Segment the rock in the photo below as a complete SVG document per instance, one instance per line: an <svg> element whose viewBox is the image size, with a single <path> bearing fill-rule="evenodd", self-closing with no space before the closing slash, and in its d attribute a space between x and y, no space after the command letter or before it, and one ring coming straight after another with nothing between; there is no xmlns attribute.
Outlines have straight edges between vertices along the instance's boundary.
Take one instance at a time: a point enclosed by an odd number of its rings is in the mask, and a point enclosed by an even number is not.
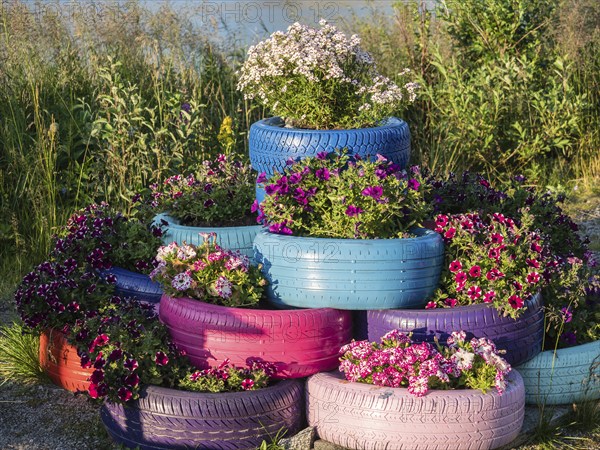
<svg viewBox="0 0 600 450"><path fill-rule="evenodd" d="M330 442L323 440L319 439L314 442L314 450L347 450L346 448Z"/></svg>
<svg viewBox="0 0 600 450"><path fill-rule="evenodd" d="M289 438L284 438L278 441L278 445L282 447L285 450L311 450L314 441L316 436L315 427L308 427L301 431L297 434Z"/></svg>

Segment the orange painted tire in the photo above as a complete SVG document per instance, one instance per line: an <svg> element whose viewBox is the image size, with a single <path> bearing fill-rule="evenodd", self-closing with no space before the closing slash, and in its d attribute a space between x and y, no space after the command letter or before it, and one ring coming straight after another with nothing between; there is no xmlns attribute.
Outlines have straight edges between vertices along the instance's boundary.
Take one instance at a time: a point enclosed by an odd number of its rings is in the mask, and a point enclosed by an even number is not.
<svg viewBox="0 0 600 450"><path fill-rule="evenodd" d="M40 337L40 343L39 356L41 365L53 383L71 392L83 391L87 391L89 383L87 380L92 373L92 369L85 369L81 367L80 360L75 347L69 344L62 333L56 330L45 330Z"/></svg>

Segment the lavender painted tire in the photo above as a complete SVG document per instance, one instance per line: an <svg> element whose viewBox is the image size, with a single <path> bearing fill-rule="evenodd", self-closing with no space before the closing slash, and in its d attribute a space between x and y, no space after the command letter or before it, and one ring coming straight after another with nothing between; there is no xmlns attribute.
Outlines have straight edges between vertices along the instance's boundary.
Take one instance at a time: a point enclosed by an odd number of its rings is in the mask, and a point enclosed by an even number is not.
<svg viewBox="0 0 600 450"><path fill-rule="evenodd" d="M247 358L259 358L276 364L278 369L277 378L302 378L321 371L331 370L338 366L339 348L352 340L352 322L350 312L328 308L297 310L268 310L233 308L209 304L189 298L174 298L163 295L160 306L160 320L167 326L175 344L185 351L192 364L200 368L206 368L228 358L237 366L245 366Z"/></svg>
<svg viewBox="0 0 600 450"><path fill-rule="evenodd" d="M538 293L525 303L527 310L516 320L509 317L501 317L496 310L488 305L475 305L459 307L449 309L443 308L424 310L399 310L371 311L367 312L368 330L368 336L371 341L378 341L388 331L395 329L405 332L412 332L412 340L433 342L435 335L444 343L452 331L464 330L468 333L468 337L485 337L493 340L498 349L502 349L508 351L504 356L511 365L521 364L531 359L541 352L544 333L544 318L541 295Z"/></svg>
<svg viewBox="0 0 600 450"><path fill-rule="evenodd" d="M531 404L546 404L550 405L563 404L568 404L600 399L600 340L555 351L544 351L531 360L517 367L523 377L526 393L526 403Z"/></svg>
<svg viewBox="0 0 600 450"><path fill-rule="evenodd" d="M249 154L252 167L259 172L265 172L268 178L276 171L282 172L290 159L296 161L309 157L315 156L320 152L330 152L335 150L346 148L351 155L357 154L363 157L381 155L405 169L410 156L410 132L407 123L395 117L388 118L381 126L371 128L328 130L318 130L286 128L280 118L274 117L261 120L251 125L249 135Z"/></svg>
<svg viewBox="0 0 600 450"><path fill-rule="evenodd" d="M114 441L129 448L152 449L256 449L263 440L276 435L279 429L285 428L291 436L300 429L302 414L303 384L296 380L286 380L266 388L254 391L226 393L204 393L183 391L152 386L143 390L139 399L127 406L105 403L100 410L102 422Z"/></svg>
<svg viewBox="0 0 600 450"><path fill-rule="evenodd" d="M525 392L522 377L514 369L507 377L507 389L501 396L493 389L485 394L478 390L432 390L422 397L415 397L404 388L390 388L346 381L341 373L320 373L308 378L306 390L307 418L310 426L315 426L320 438L346 448L360 450L449 450L469 450L494 449L512 442L518 435L524 420Z"/></svg>
<svg viewBox="0 0 600 450"><path fill-rule="evenodd" d="M167 223L165 231L162 237L162 241L166 245L172 242L183 243L184 241L188 244L198 245L202 243L203 239L199 233L208 233L215 232L217 235L217 243L223 248L235 251L239 251L243 254L249 257L253 257L253 251L252 244L255 237L262 228L260 225L252 226L224 227L195 227L180 225L177 220L165 214L159 214L153 219L153 223L158 225L163 221Z"/></svg>
<svg viewBox="0 0 600 450"><path fill-rule="evenodd" d="M102 277L104 278L109 274L115 275L117 279L115 286L115 294L126 297L134 297L141 301L154 304L159 304L163 291L160 283L152 281L148 275L141 274L117 267L102 271Z"/></svg>

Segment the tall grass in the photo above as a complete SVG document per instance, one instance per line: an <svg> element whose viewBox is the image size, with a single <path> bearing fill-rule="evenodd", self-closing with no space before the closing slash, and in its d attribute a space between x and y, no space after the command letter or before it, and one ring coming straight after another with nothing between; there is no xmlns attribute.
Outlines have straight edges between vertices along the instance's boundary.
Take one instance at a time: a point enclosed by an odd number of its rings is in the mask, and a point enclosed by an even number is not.
<svg viewBox="0 0 600 450"><path fill-rule="evenodd" d="M31 334L31 330L18 323L14 323L11 325L4 325L0 326L0 385L8 381L26 382L39 381L48 381L48 378L40 364L39 355L39 336L36 334Z"/></svg>
<svg viewBox="0 0 600 450"><path fill-rule="evenodd" d="M441 0L435 10L427 9L424 1L395 3L393 17L378 15L353 21L348 28L360 31L365 46L383 62L380 67L391 77L405 67L412 68L423 87L420 100L404 114L410 125L413 136L413 162L429 165L435 171L477 170L487 173L490 178L502 181L517 173L524 173L533 182L543 186L573 183L590 189L599 181L600 127L599 91L600 77L600 3L591 0Z"/></svg>
<svg viewBox="0 0 600 450"><path fill-rule="evenodd" d="M195 26L186 18L194 15L187 11L179 11L166 4L152 11L131 0L115 8L89 8L77 7L29 9L24 1L3 2L0 12L0 225L0 273L4 274L0 289L4 295L31 264L46 254L53 233L73 211L93 201L106 201L127 211L131 195L154 181L179 171L218 152L217 136L224 117L233 117L236 151L244 153L248 126L262 113L235 91L236 80L234 72L244 52L224 50L226 42L212 42L207 37L215 34L214 30Z"/></svg>

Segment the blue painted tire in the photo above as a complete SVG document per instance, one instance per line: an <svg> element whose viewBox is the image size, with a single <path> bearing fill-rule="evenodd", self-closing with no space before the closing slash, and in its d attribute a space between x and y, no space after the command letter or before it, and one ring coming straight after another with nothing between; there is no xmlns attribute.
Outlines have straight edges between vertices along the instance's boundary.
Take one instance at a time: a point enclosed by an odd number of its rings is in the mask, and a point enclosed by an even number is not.
<svg viewBox="0 0 600 450"><path fill-rule="evenodd" d="M285 128L280 118L274 117L261 120L251 125L249 136L249 153L252 167L259 172L265 172L268 177L272 176L275 170L281 172L289 159L296 161L306 157L315 156L320 152L347 148L350 155L357 154L363 157L380 154L405 169L410 157L410 133L408 125L402 120L392 117L386 120L383 125L376 127L345 130L317 130Z"/></svg>
<svg viewBox="0 0 600 450"><path fill-rule="evenodd" d="M163 221L167 222L167 227L162 237L162 242L166 245L172 242L183 243L184 241L189 244L198 245L202 243L203 239L198 233L208 233L213 232L217 233L217 243L222 247L234 251L238 251L247 256L252 257L253 253L252 243L255 237L262 228L260 225L252 226L224 227L195 227L180 225L176 219L165 214L159 214L153 219L153 223L158 225Z"/></svg>
<svg viewBox="0 0 600 450"><path fill-rule="evenodd" d="M262 270L269 283L266 289L267 299L278 307L320 308L325 307L350 310L423 307L429 297L437 287L442 267L444 246L440 235L427 229L417 229L415 238L397 239L334 239L288 236L269 233L265 231L258 234L254 242L255 260L263 265Z"/></svg>
<svg viewBox="0 0 600 450"><path fill-rule="evenodd" d="M590 400L600 400L600 340L589 343L559 350L542 352L534 358L516 368L522 376L525 384L526 398L526 404L546 404L550 405L575 403Z"/></svg>
<svg viewBox="0 0 600 450"><path fill-rule="evenodd" d="M162 286L157 282L152 281L148 275L141 274L117 267L102 271L102 276L104 277L109 274L115 275L117 279L115 286L115 294L126 297L134 297L141 301L154 304L158 304L163 293Z"/></svg>
<svg viewBox="0 0 600 450"><path fill-rule="evenodd" d="M101 420L114 441L127 447L145 450L168 449L255 449L261 445L262 441L276 435L280 429L285 429L291 436L300 429L302 415L303 383L296 380L284 380L272 386L254 391L214 393L191 392L152 386L143 389L139 399L124 405L105 402L100 411Z"/></svg>
<svg viewBox="0 0 600 450"><path fill-rule="evenodd" d="M433 342L436 335L443 344L452 331L465 330L468 334L468 339L474 336L488 338L494 341L498 349L506 350L504 357L510 364L515 366L531 359L541 352L544 333L544 316L541 297L539 293L525 302L526 310L517 320L501 316L496 309L486 304L473 305L450 308L440 308L425 310L411 310L369 311L367 315L369 340L377 341L390 330L397 329L403 332L412 332L412 340L419 342Z"/></svg>

